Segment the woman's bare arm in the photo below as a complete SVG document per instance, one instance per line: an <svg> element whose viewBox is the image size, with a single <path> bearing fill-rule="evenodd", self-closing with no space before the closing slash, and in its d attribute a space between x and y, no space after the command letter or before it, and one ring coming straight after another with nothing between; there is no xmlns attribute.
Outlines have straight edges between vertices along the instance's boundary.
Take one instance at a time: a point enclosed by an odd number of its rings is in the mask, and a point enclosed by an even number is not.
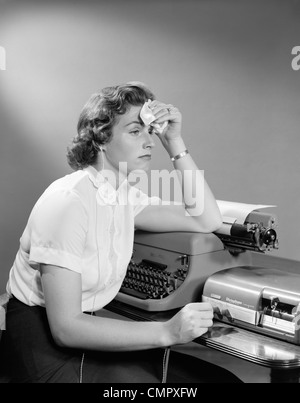
<svg viewBox="0 0 300 403"><path fill-rule="evenodd" d="M189 342L205 333L212 324L213 313L210 305L203 303L189 304L185 307L171 319L165 322L136 322L89 315L82 313L81 304L81 275L65 268L49 265L41 265L42 283L45 299L46 309L50 327L55 342L60 346L93 350L122 351L142 350Z"/></svg>

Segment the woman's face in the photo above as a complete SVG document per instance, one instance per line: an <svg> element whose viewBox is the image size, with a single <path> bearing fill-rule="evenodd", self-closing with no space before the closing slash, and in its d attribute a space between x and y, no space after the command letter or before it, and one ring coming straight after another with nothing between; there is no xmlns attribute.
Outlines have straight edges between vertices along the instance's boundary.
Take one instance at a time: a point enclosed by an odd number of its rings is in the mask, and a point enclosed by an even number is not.
<svg viewBox="0 0 300 403"><path fill-rule="evenodd" d="M125 114L121 115L112 130L112 138L110 142L105 145L105 169L111 169L117 174L120 168L124 174L122 167L126 166L127 174L134 170L142 170L147 171L150 166L152 148L155 146L153 135L149 133L149 127L144 125L140 117L141 106L132 106ZM125 163L120 167L119 163Z"/></svg>

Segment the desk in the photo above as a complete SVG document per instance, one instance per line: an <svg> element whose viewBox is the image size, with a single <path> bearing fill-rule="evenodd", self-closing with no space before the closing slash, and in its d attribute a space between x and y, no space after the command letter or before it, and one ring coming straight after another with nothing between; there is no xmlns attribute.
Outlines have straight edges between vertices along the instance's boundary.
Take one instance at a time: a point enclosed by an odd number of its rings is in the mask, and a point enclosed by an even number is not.
<svg viewBox="0 0 300 403"><path fill-rule="evenodd" d="M204 335L194 340L194 342L250 362L256 364L269 368L271 374L270 383L299 383L300 373L300 346L279 340L227 324L221 322L215 321L213 327ZM114 301L105 307L108 311L116 313L128 319L139 321L151 321L168 320L177 311L159 312L148 312L117 301Z"/></svg>

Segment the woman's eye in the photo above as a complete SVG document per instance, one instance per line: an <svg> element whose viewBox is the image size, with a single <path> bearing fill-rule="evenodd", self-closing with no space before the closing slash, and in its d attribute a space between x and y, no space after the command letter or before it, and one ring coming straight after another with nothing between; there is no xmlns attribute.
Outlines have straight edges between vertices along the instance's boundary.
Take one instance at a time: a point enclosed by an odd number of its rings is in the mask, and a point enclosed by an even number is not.
<svg viewBox="0 0 300 403"><path fill-rule="evenodd" d="M139 135L140 134L140 130L136 129L137 130L132 130L130 133L135 136Z"/></svg>

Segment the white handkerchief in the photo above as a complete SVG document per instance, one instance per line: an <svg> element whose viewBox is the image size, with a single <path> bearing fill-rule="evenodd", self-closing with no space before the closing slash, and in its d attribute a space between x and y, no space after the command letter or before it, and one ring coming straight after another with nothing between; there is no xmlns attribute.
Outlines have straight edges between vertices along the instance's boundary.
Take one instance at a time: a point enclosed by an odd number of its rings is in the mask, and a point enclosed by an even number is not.
<svg viewBox="0 0 300 403"><path fill-rule="evenodd" d="M142 120L146 126L150 126L151 125L159 134L163 134L162 133L167 126L168 124L168 122L164 122L163 124L153 123L152 125L152 122L154 122L156 118L149 106L150 101L145 102L141 110L140 115L140 116Z"/></svg>

